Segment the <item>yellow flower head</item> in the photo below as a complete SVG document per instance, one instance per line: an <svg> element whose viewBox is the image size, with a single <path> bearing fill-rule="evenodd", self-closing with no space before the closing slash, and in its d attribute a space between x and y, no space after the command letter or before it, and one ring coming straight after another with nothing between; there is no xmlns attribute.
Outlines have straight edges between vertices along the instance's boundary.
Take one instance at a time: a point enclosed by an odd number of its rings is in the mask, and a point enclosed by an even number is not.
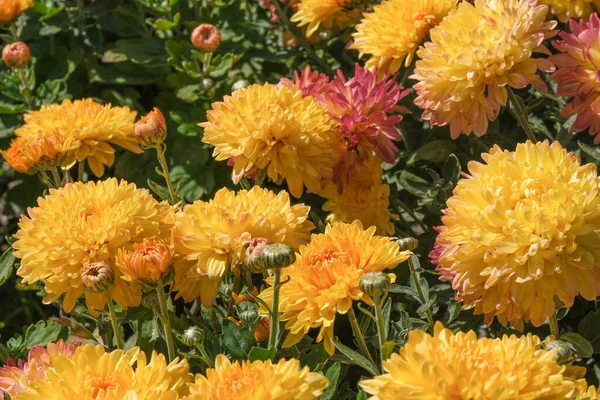
<svg viewBox="0 0 600 400"><path fill-rule="evenodd" d="M590 301L596 299L600 291L600 181L594 164L581 165L579 157L566 151L556 142L551 145L547 142L519 144L515 152L503 151L497 146L482 156L486 164L471 161L468 166L471 176L460 180L447 204L432 258L445 280L450 280L459 300L467 307L475 307L475 314L485 314L486 323L490 324L496 316L502 324L510 323L520 328L525 320L539 327L555 310L555 296L570 308L576 296L580 295Z"/></svg>
<svg viewBox="0 0 600 400"><path fill-rule="evenodd" d="M57 355L52 358L53 367L46 371L46 378L30 382L28 389L18 394L17 400L71 400L75 399L88 400L111 400L115 399L134 400L174 400L187 393L186 383L191 379L188 362L175 360L167 365L164 355L153 352L149 362L144 352L137 347L126 352L119 350L107 353L102 345L93 346L89 344L78 348L73 356Z"/></svg>
<svg viewBox="0 0 600 400"><path fill-rule="evenodd" d="M390 187L382 181L382 173L381 160L377 157L370 155L366 160L348 161L352 169L349 174L352 178L343 187L341 195L337 185L331 182L320 195L328 200L323 206L323 210L331 213L326 217L326 222L345 222L349 223L359 219L365 227L376 226L376 234L386 234L393 235L395 231L394 225L390 219L397 217L389 212L389 203ZM353 152L348 157L354 158L358 156Z"/></svg>
<svg viewBox="0 0 600 400"><path fill-rule="evenodd" d="M351 224L337 223L327 227L325 233L312 235L310 243L301 247L295 263L281 271L283 282L289 278L289 282L280 287L280 309L282 313L280 320L287 321L285 329L289 330L284 343L284 347L289 347L299 342L311 328L320 328L317 343L324 339L324 346L329 354L334 354L334 347L332 342L335 317L336 313L345 314L352 306L353 300L362 300L368 303L372 303L371 299L359 289L359 283L362 276L367 273L393 268L410 256L410 251L400 251L398 244L388 237L375 236L375 226L365 230L358 220ZM273 287L262 291L260 295L267 303L272 303ZM388 275L394 280L394 274Z"/></svg>
<svg viewBox="0 0 600 400"><path fill-rule="evenodd" d="M111 296L122 308L139 305L141 298L141 291L137 286L124 280L114 264L118 249L128 249L145 238L155 236L168 235L169 226L163 222L170 211L168 205L158 203L147 190L138 188L124 181L119 182L113 178L106 181L68 184L62 189L50 189L50 194L38 200L38 207L30 208L27 216L23 215L19 222L19 230L15 236L17 240L13 245L16 257L21 258L21 265L17 273L25 283L44 282L47 295L43 302L48 304L57 300L64 294L63 307L67 312L71 311L77 300L84 292L81 276L82 268L92 262L103 261L115 270L115 283L109 289ZM101 310L106 302L103 294L86 291L86 302L90 310Z"/></svg>
<svg viewBox="0 0 600 400"><path fill-rule="evenodd" d="M402 65L409 66L418 47L428 34L430 29L437 25L456 5L458 0L387 0L373 7L373 12L366 14L353 35L355 41L350 48L358 50L361 55L369 53L370 57L366 64L366 68L370 70L376 67L380 73L395 73Z"/></svg>
<svg viewBox="0 0 600 400"><path fill-rule="evenodd" d="M572 18L588 18L594 11L594 7L599 10L600 6L600 0L540 0L540 3L546 4L550 6L551 13L555 15L560 21L566 22Z"/></svg>
<svg viewBox="0 0 600 400"><path fill-rule="evenodd" d="M203 141L216 147L213 153L217 160L225 160L234 157L233 178L236 183L250 170L267 168L267 174L273 181L280 182L285 178L291 193L298 198L302 193L304 185L313 192L321 191L322 179L330 179L333 173L333 168L339 159L339 148L342 138L337 129L337 123L329 115L326 109L320 105L311 97L303 97L302 92L296 89L267 84L253 85L236 91L230 96L225 96L224 101L212 104L213 109L207 112L208 122L199 125L205 128Z"/></svg>
<svg viewBox="0 0 600 400"><path fill-rule="evenodd" d="M56 167L64 161L69 145L60 134L51 133L41 133L39 136L28 139L18 137L12 141L10 147L5 151L0 151L0 155L4 158L6 163L18 172L25 173L34 174L39 171L44 171Z"/></svg>
<svg viewBox="0 0 600 400"><path fill-rule="evenodd" d="M122 278L127 281L137 283L143 289L160 286L166 284L172 279L173 263L173 255L168 243L157 237L146 239L142 242L133 244L133 250L120 250L116 260L116 265L123 274Z"/></svg>
<svg viewBox="0 0 600 400"><path fill-rule="evenodd" d="M308 37L312 36L320 27L324 27L328 29L338 30L349 26L359 21L361 16L362 1L358 0L300 0L297 4L297 12L292 16L291 21L297 23L299 27L307 26L306 35Z"/></svg>
<svg viewBox="0 0 600 400"><path fill-rule="evenodd" d="M487 130L488 122L496 119L501 107L506 105L508 96L507 85L513 88L523 88L531 84L541 91L547 91L547 86L537 74L538 69L549 72L553 70L553 65L545 58L531 59L533 52L550 53L542 44L543 40L554 35L555 21L544 21L549 10L547 5L537 5L537 1L521 0L475 0L474 5L466 1L461 2L439 25L430 31L431 40L418 50L417 55L422 59L417 62L412 78L419 81L414 86L418 96L414 103L424 110L422 117L433 125L443 126L449 124L452 138L457 138L461 133L483 135Z"/></svg>
<svg viewBox="0 0 600 400"><path fill-rule="evenodd" d="M18 16L26 10L34 6L34 0L0 0L0 22L9 22Z"/></svg>
<svg viewBox="0 0 600 400"><path fill-rule="evenodd" d="M245 400L277 400L282 399L313 400L321 396L328 383L328 379L319 373L310 372L308 367L301 368L299 360L293 359L287 360L281 359L275 364L271 361L245 361L232 363L222 354L217 356L214 369L207 369L206 376L197 374L194 382L189 385L190 395L182 400L228 400L232 399Z"/></svg>
<svg viewBox="0 0 600 400"><path fill-rule="evenodd" d="M218 191L213 200L207 202L199 201L187 206L177 214L173 235L175 248L180 256L176 261L174 290L179 291L178 295L188 302L200 297L204 305L210 307L214 302L221 279L231 265L236 273L245 253L244 245L254 238L267 238L273 243L284 243L295 249L309 241L310 231L315 227L308 219L310 207L301 204L291 206L288 192L282 191L277 194L269 190L255 186L249 191L243 190L236 193L224 188Z"/></svg>
<svg viewBox="0 0 600 400"><path fill-rule="evenodd" d="M518 338L513 335L495 339L487 338L477 339L475 332L454 334L437 321L433 336L420 330L414 330L409 333L407 344L398 353L394 353L384 364L385 374L361 382L360 386L368 393L372 395L371 400L421 399L426 400L449 399L510 400L519 399L571 399L578 394L582 383L565 376L566 366L561 366L554 359L557 350L548 351L541 349L539 338L530 334Z"/></svg>
<svg viewBox="0 0 600 400"><path fill-rule="evenodd" d="M15 134L28 140L35 138L46 132L55 132L61 135L69 144L67 156L62 165L67 167L76 161L87 160L92 172L99 177L104 174L104 167L113 165L115 151L111 144L118 145L134 152L141 152L133 133L133 129L136 113L127 107L115 107L99 104L90 99L74 100L64 100L62 104L55 104L43 107L37 111L30 111L24 116L25 124L16 130Z"/></svg>
<svg viewBox="0 0 600 400"><path fill-rule="evenodd" d="M576 399L577 400L596 400L600 399L600 391L598 391L596 387L592 386L589 386L586 391L580 394Z"/></svg>

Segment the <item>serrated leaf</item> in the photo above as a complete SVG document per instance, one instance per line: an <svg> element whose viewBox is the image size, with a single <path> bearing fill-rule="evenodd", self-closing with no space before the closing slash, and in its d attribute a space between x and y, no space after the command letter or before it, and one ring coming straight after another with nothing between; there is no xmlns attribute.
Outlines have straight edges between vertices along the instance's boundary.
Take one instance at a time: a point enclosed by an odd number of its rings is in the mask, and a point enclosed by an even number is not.
<svg viewBox="0 0 600 400"><path fill-rule="evenodd" d="M404 170L400 174L398 181L403 189L416 196L422 197L426 195L428 191L433 189L435 187L433 185L422 178L416 175Z"/></svg>
<svg viewBox="0 0 600 400"><path fill-rule="evenodd" d="M170 194L168 188L165 187L149 179L147 181L149 187L161 200L165 200L169 201L170 199Z"/></svg>
<svg viewBox="0 0 600 400"><path fill-rule="evenodd" d="M346 346L336 339L331 339L334 345L342 354L348 358L349 362L353 364L361 367L367 371L372 375L375 376L379 374L375 366L365 357L357 352Z"/></svg>
<svg viewBox="0 0 600 400"><path fill-rule="evenodd" d="M326 361L330 358L329 354L325 351L322 343L313 347L311 351L307 354L301 355L299 359L302 366L308 366L313 372L318 365Z"/></svg>
<svg viewBox="0 0 600 400"><path fill-rule="evenodd" d="M0 257L0 286L4 284L10 277L12 275L14 262L15 262L15 258L13 254L14 250L11 246Z"/></svg>
<svg viewBox="0 0 600 400"><path fill-rule="evenodd" d="M340 363L336 362L328 369L325 375L329 382L328 386L323 394L320 398L320 400L331 400L336 393L339 382L341 367Z"/></svg>
<svg viewBox="0 0 600 400"><path fill-rule="evenodd" d="M49 343L54 342L60 339L65 339L68 337L69 329L58 323L46 323L45 321L41 321L34 325L30 325L25 332L23 345L27 350L36 345L45 346Z"/></svg>
<svg viewBox="0 0 600 400"><path fill-rule="evenodd" d="M418 294L415 289L407 286L403 286L396 284L392 284L390 287L389 291L390 293L399 294L403 294L411 296L418 296Z"/></svg>
<svg viewBox="0 0 600 400"><path fill-rule="evenodd" d="M277 351L275 347L268 349L257 347L252 347L248 355L248 360L252 362L258 360L264 361L269 360L273 360L275 356Z"/></svg>
<svg viewBox="0 0 600 400"><path fill-rule="evenodd" d="M247 356L254 343L254 335L247 329L238 327L231 320L224 319L222 323L223 330L222 333L221 340L226 349L230 352L232 356L238 359L245 359Z"/></svg>
<svg viewBox="0 0 600 400"><path fill-rule="evenodd" d="M577 356L577 357L588 358L592 356L594 351L592 344L586 339L578 333L568 332L560 336L560 340L571 344Z"/></svg>

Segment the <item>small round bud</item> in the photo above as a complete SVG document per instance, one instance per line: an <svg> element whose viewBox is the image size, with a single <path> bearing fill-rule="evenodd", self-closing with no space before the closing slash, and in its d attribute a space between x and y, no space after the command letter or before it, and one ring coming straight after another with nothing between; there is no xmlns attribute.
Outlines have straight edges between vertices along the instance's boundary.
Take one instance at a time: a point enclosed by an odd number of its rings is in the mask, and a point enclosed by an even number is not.
<svg viewBox="0 0 600 400"><path fill-rule="evenodd" d="M3 61L8 67L13 68L19 68L23 67L29 63L31 59L31 53L29 47L25 43L21 42L15 42L5 46L2 52L2 57Z"/></svg>
<svg viewBox="0 0 600 400"><path fill-rule="evenodd" d="M363 275L359 283L360 289L366 294L372 297L380 297L386 294L389 290L391 283L389 276L382 272L370 272Z"/></svg>
<svg viewBox="0 0 600 400"><path fill-rule="evenodd" d="M555 359L559 364L573 360L575 357L572 349L569 344L563 341L557 340L547 342L544 346L545 350L549 351L553 350L557 350L557 353Z"/></svg>
<svg viewBox="0 0 600 400"><path fill-rule="evenodd" d="M160 306L159 303L158 297L156 291L149 291L151 292L144 293L142 299L142 305L147 308L150 309L156 309Z"/></svg>
<svg viewBox="0 0 600 400"><path fill-rule="evenodd" d="M155 147L160 144L165 140L167 132L166 122L162 113L158 108L154 108L154 109L134 124L133 133L139 144L144 148L148 148Z"/></svg>
<svg viewBox="0 0 600 400"><path fill-rule="evenodd" d="M212 79L208 78L204 78L203 80L202 78L202 85L204 89L208 91L214 87L214 82Z"/></svg>
<svg viewBox="0 0 600 400"><path fill-rule="evenodd" d="M195 346L200 345L203 343L205 335L204 336L204 331L200 328L196 326L191 326L185 330L183 334L180 339L182 343L188 346Z"/></svg>
<svg viewBox="0 0 600 400"><path fill-rule="evenodd" d="M295 251L289 246L281 243L275 243L267 246L263 248L261 255L262 261L264 268L268 269L285 268L294 263L296 259Z"/></svg>
<svg viewBox="0 0 600 400"><path fill-rule="evenodd" d="M258 321L260 317L256 309L249 309L239 313L239 317L241 322L246 326L250 327L254 327Z"/></svg>
<svg viewBox="0 0 600 400"><path fill-rule="evenodd" d="M115 277L114 271L112 269L107 263L101 261L99 262L88 263L81 268L81 277L84 288L89 291L95 293L102 293L113 285Z"/></svg>
<svg viewBox="0 0 600 400"><path fill-rule="evenodd" d="M246 247L245 256L245 264L251 271L258 272L264 269L262 257L262 253L265 247L272 244L270 240L266 238L254 238L242 244Z"/></svg>
<svg viewBox="0 0 600 400"><path fill-rule="evenodd" d="M232 89L233 91L245 88L249 86L250 84L248 80L244 79L239 79L241 80L237 80L232 86Z"/></svg>
<svg viewBox="0 0 600 400"><path fill-rule="evenodd" d="M268 318L262 318L258 323L255 328L254 335L255 340L259 343L267 341L269 337L270 331L270 319Z"/></svg>
<svg viewBox="0 0 600 400"><path fill-rule="evenodd" d="M401 251L411 251L417 248L418 246L418 240L414 238L410 237L399 239L396 241L399 245Z"/></svg>
<svg viewBox="0 0 600 400"><path fill-rule="evenodd" d="M214 52L219 46L221 42L221 36L219 30L214 25L210 24L201 24L194 29L191 36L191 41L194 47L200 51L209 52Z"/></svg>

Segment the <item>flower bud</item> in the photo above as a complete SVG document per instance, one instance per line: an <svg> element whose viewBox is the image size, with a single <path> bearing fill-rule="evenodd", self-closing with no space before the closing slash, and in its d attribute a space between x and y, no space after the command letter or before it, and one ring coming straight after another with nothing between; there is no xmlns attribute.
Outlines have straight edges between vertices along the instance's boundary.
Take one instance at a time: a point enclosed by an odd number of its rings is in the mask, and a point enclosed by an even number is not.
<svg viewBox="0 0 600 400"><path fill-rule="evenodd" d="M204 78L203 80L202 78L202 85L203 89L207 91L212 89L214 86L214 82L212 79L208 78Z"/></svg>
<svg viewBox="0 0 600 400"><path fill-rule="evenodd" d="M400 250L403 251L411 251L417 248L418 246L418 240L414 238L410 237L399 239L395 242L400 246Z"/></svg>
<svg viewBox="0 0 600 400"><path fill-rule="evenodd" d="M295 251L289 246L284 244L278 243L267 245L263 250L261 254L262 261L264 268L268 269L285 268L294 263L296 259Z"/></svg>
<svg viewBox="0 0 600 400"><path fill-rule="evenodd" d="M21 42L15 42L5 46L2 52L2 58L4 63L10 68L19 68L23 67L29 63L31 59L31 55L29 47L25 43Z"/></svg>
<svg viewBox="0 0 600 400"><path fill-rule="evenodd" d="M221 36L219 30L214 25L210 24L201 24L194 29L191 36L191 41L194 47L199 50L205 52L214 52L219 46L221 42Z"/></svg>
<svg viewBox="0 0 600 400"><path fill-rule="evenodd" d="M359 286L362 291L369 296L374 297L381 297L385 295L389 290L391 283L391 281L388 275L382 272L370 272L363 275L359 283Z"/></svg>
<svg viewBox="0 0 600 400"><path fill-rule="evenodd" d="M257 342L259 343L267 341L269 337L270 331L270 319L268 318L262 318L256 326L254 333L254 337Z"/></svg>
<svg viewBox="0 0 600 400"><path fill-rule="evenodd" d="M245 256L245 264L251 271L258 272L264 269L262 257L262 253L265 247L272 244L270 240L266 238L254 238L242 244L246 247Z"/></svg>
<svg viewBox="0 0 600 400"><path fill-rule="evenodd" d="M123 274L123 280L137 283L142 289L147 290L163 286L168 283L173 279L173 260L171 251L168 245L160 238L145 239L142 243L137 243L133 245L134 251L120 251L116 258L117 266Z"/></svg>
<svg viewBox="0 0 600 400"><path fill-rule="evenodd" d="M242 322L244 326L250 327L254 327L257 323L260 317L257 311L257 309L248 309L244 311L243 311L238 314L241 322Z"/></svg>
<svg viewBox="0 0 600 400"><path fill-rule="evenodd" d="M166 122L163 115L159 109L155 107L154 109L134 124L133 133L139 144L144 148L148 148L155 147L160 144L165 140L167 132Z"/></svg>
<svg viewBox="0 0 600 400"><path fill-rule="evenodd" d="M153 310L158 309L159 306L160 308L158 297L156 291L150 291L152 292L145 293L143 294L142 301L142 305L147 308Z"/></svg>
<svg viewBox="0 0 600 400"><path fill-rule="evenodd" d="M183 334L180 339L182 343L186 345L191 347L199 345L203 343L205 336L204 331L200 328L196 326L191 326L185 330Z"/></svg>
<svg viewBox="0 0 600 400"><path fill-rule="evenodd" d="M107 263L101 261L99 262L88 263L81 268L81 278L84 288L89 291L95 293L101 293L105 291L113 285L115 277L114 271L112 269Z"/></svg>
<svg viewBox="0 0 600 400"><path fill-rule="evenodd" d="M565 362L572 361L575 357L573 350L568 343L558 340L554 340L552 341L548 341L544 346L545 350L550 351L557 350L557 354L555 360L560 364Z"/></svg>

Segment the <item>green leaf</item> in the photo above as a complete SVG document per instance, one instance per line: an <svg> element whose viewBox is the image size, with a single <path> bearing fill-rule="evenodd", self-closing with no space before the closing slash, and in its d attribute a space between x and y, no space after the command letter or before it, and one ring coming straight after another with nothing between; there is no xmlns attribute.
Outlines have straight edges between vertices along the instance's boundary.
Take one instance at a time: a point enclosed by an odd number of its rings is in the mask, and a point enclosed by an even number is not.
<svg viewBox="0 0 600 400"><path fill-rule="evenodd" d="M323 344L319 344L314 346L310 352L311 353L300 355L299 359L302 366L307 366L313 371L316 369L318 365L322 363L327 361L330 357L328 353L324 349Z"/></svg>
<svg viewBox="0 0 600 400"><path fill-rule="evenodd" d="M173 21L161 18L155 21L154 26L156 30L163 31L170 30L176 27L179 23L181 19L181 17L180 13L176 13L174 17Z"/></svg>
<svg viewBox="0 0 600 400"><path fill-rule="evenodd" d="M13 104L7 103L0 101L0 114L21 114L26 112L26 108L25 105L21 104Z"/></svg>
<svg viewBox="0 0 600 400"><path fill-rule="evenodd" d="M386 341L383 345L381 349L382 357L383 360L387 360L391 355L393 352L395 346L395 342L393 341Z"/></svg>
<svg viewBox="0 0 600 400"><path fill-rule="evenodd" d="M328 369L325 375L329 382L328 386L323 394L320 398L320 400L328 400L332 399L335 394L336 394L340 376L341 367L340 363L336 362Z"/></svg>
<svg viewBox="0 0 600 400"><path fill-rule="evenodd" d="M593 147L586 144L580 141L577 142L581 150L589 156L593 158L598 161L600 161L600 147Z"/></svg>
<svg viewBox="0 0 600 400"><path fill-rule="evenodd" d="M592 344L586 339L578 333L568 332L563 335L561 335L559 339L572 345L573 349L578 357L587 358L591 357L593 355L594 351Z"/></svg>
<svg viewBox="0 0 600 400"><path fill-rule="evenodd" d="M15 262L15 258L13 254L14 250L11 246L0 257L0 286L4 284L9 278L12 274L14 262Z"/></svg>
<svg viewBox="0 0 600 400"><path fill-rule="evenodd" d="M254 346L256 347L252 347L248 355L248 359L252 362L258 360L264 361L269 360L273 360L277 352L276 348L272 348L268 349L258 347Z"/></svg>
<svg viewBox="0 0 600 400"><path fill-rule="evenodd" d="M234 62L233 55L229 53L219 59L215 58L215 60L218 64L215 69L210 72L209 76L213 78L219 78L225 76L232 67Z"/></svg>
<svg viewBox="0 0 600 400"><path fill-rule="evenodd" d="M148 185L153 192L162 200L166 200L169 201L170 199L170 194L168 188L165 187L149 179L147 181Z"/></svg>
<svg viewBox="0 0 600 400"><path fill-rule="evenodd" d="M420 160L429 161L437 163L440 163L446 160L451 153L456 150L456 145L453 141L443 140L434 140L423 145L412 154L407 161L407 164L410 165Z"/></svg>
<svg viewBox="0 0 600 400"><path fill-rule="evenodd" d="M449 299L448 305L445 316L444 317L444 325L446 325L453 321L459 316L461 309L460 302L457 301L453 299Z"/></svg>
<svg viewBox="0 0 600 400"><path fill-rule="evenodd" d="M342 354L348 358L349 362L353 364L361 367L367 371L372 375L375 376L379 374L376 367L366 358L362 355L348 347L343 344L336 339L331 339L334 345Z"/></svg>
<svg viewBox="0 0 600 400"><path fill-rule="evenodd" d="M401 172L398 180L402 188L414 195L421 197L426 196L428 191L432 190L434 186L422 178L405 170Z"/></svg>
<svg viewBox="0 0 600 400"><path fill-rule="evenodd" d="M368 400L368 396L367 393L362 390L360 390L356 398L356 400Z"/></svg>
<svg viewBox="0 0 600 400"><path fill-rule="evenodd" d="M594 311L596 312L591 312L584 317L579 324L578 331L579 334L591 343L594 353L600 353L600 311Z"/></svg>
<svg viewBox="0 0 600 400"><path fill-rule="evenodd" d="M401 294L412 296L418 296L418 295L417 291L413 288L411 287L403 286L396 284L392 284L390 287L389 291L390 293Z"/></svg>
<svg viewBox="0 0 600 400"><path fill-rule="evenodd" d="M460 162L456 155L450 154L444 165L443 172L443 177L446 181L451 182L455 182L459 180L461 171L461 167Z"/></svg>
<svg viewBox="0 0 600 400"><path fill-rule="evenodd" d="M242 359L247 358L247 356L254 343L254 338L252 333L247 329L236 326L233 322L225 318L222 323L223 331L221 338L221 340L226 349L230 352L232 356L238 359Z"/></svg>

